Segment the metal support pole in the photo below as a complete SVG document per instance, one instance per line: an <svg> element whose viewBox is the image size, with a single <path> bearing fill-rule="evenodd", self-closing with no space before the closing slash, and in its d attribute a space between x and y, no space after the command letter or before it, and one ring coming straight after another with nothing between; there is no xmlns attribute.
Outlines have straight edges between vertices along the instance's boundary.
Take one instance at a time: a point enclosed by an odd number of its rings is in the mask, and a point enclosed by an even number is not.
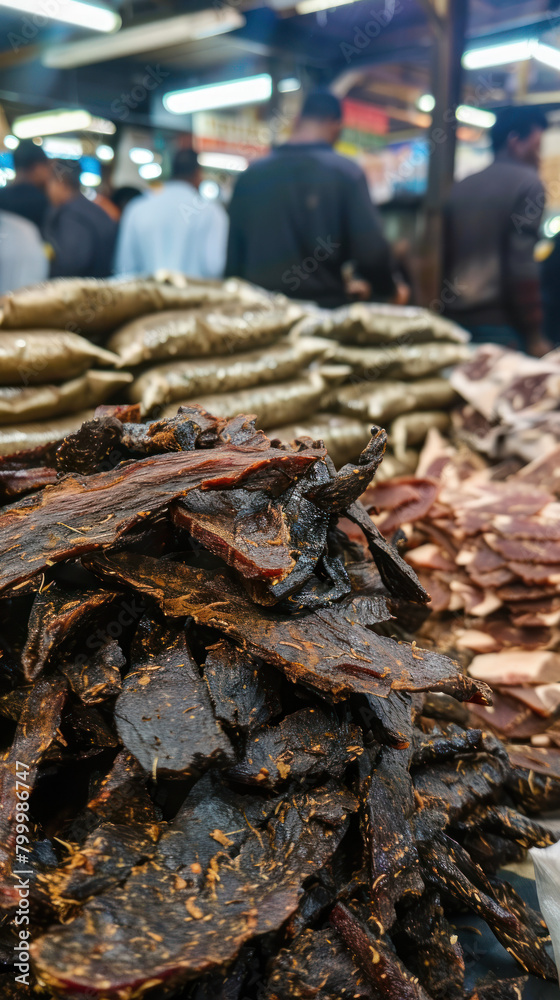
<svg viewBox="0 0 560 1000"><path fill-rule="evenodd" d="M428 185L424 206L424 222L419 282L423 304L437 308L440 300L443 258L443 208L453 182L456 140L456 127L455 110L461 99L462 71L461 63L467 22L468 0L448 0L445 16L430 17L434 31L432 68L432 92L436 100L428 139L429 147Z"/></svg>

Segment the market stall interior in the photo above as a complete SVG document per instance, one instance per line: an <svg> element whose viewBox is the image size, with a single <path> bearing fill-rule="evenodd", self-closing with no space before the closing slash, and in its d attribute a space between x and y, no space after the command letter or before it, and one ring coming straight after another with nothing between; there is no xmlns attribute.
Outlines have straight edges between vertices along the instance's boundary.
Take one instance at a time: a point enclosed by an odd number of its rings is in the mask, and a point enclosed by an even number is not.
<svg viewBox="0 0 560 1000"><path fill-rule="evenodd" d="M560 305L556 267L560 244L560 11L546 0L254 0L176 3L0 0L0 1000L500 1000L560 1000Z"/></svg>

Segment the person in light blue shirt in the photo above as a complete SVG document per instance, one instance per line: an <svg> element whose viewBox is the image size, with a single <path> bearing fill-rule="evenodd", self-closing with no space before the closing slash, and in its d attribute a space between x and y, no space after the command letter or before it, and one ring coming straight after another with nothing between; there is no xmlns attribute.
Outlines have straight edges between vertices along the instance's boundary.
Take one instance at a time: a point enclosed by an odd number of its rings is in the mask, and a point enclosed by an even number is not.
<svg viewBox="0 0 560 1000"><path fill-rule="evenodd" d="M149 275L161 269L180 272L190 277L205 278L220 278L224 273L228 233L228 216L221 204L204 199L197 190L202 177L194 150L185 149L177 152L173 161L172 176L159 193L150 193L135 199L126 207L121 221L115 257L115 273L119 275Z"/></svg>
<svg viewBox="0 0 560 1000"><path fill-rule="evenodd" d="M48 277L48 261L38 228L34 223L14 213L0 210L0 296L24 286L42 282Z"/></svg>

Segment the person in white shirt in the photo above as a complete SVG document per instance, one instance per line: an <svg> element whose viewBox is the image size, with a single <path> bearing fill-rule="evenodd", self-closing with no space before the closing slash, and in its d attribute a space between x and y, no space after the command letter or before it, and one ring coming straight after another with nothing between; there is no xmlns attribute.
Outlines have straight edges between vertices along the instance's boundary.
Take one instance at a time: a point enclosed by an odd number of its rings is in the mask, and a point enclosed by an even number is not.
<svg viewBox="0 0 560 1000"><path fill-rule="evenodd" d="M0 210L0 294L2 295L24 286L42 282L47 278L49 265L38 227L27 219L13 213Z"/></svg>
<svg viewBox="0 0 560 1000"><path fill-rule="evenodd" d="M221 204L205 199L197 192L202 176L194 150L185 149L177 152L173 161L172 176L159 193L150 193L133 200L124 211L117 243L114 272L119 275L149 275L161 269L180 272L190 277L207 278L220 278L224 273L228 235L228 215Z"/></svg>

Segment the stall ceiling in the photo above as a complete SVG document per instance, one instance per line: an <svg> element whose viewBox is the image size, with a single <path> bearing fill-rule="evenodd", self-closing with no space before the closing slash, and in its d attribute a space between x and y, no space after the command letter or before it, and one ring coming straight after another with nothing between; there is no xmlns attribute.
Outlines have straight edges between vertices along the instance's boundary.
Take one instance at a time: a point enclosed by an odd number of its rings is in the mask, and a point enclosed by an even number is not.
<svg viewBox="0 0 560 1000"><path fill-rule="evenodd" d="M365 0L302 16L283 6L282 0L268 0L269 5L241 1L223 9L237 11L241 26L228 33L193 42L179 36L167 45L152 47L148 28L144 48L133 56L59 69L44 64L48 53L94 35L53 21L45 23L0 7L0 100L8 114L59 106L79 106L109 118L115 118L115 102L140 84L147 72L161 70L162 82L155 91L238 77L265 70L277 77L297 74L305 83L343 81L342 90L353 91L366 100L400 113L391 118L391 129L403 128L410 108L410 125L414 125L414 100L429 88L430 51L432 34L425 8L432 0ZM495 31L523 30L537 23L539 33L546 29L548 42L560 46L558 13L547 6L546 0L471 0L469 36L478 38ZM124 31L204 9L194 0L125 0L119 6ZM560 73L541 67L533 71L532 89L559 90ZM149 124L153 89L129 111L128 122ZM363 29L373 16L379 17L380 29L365 36ZM208 10L218 11L222 0L215 0ZM495 78L499 90L504 73L503 69ZM395 11L387 20L386 10Z"/></svg>

